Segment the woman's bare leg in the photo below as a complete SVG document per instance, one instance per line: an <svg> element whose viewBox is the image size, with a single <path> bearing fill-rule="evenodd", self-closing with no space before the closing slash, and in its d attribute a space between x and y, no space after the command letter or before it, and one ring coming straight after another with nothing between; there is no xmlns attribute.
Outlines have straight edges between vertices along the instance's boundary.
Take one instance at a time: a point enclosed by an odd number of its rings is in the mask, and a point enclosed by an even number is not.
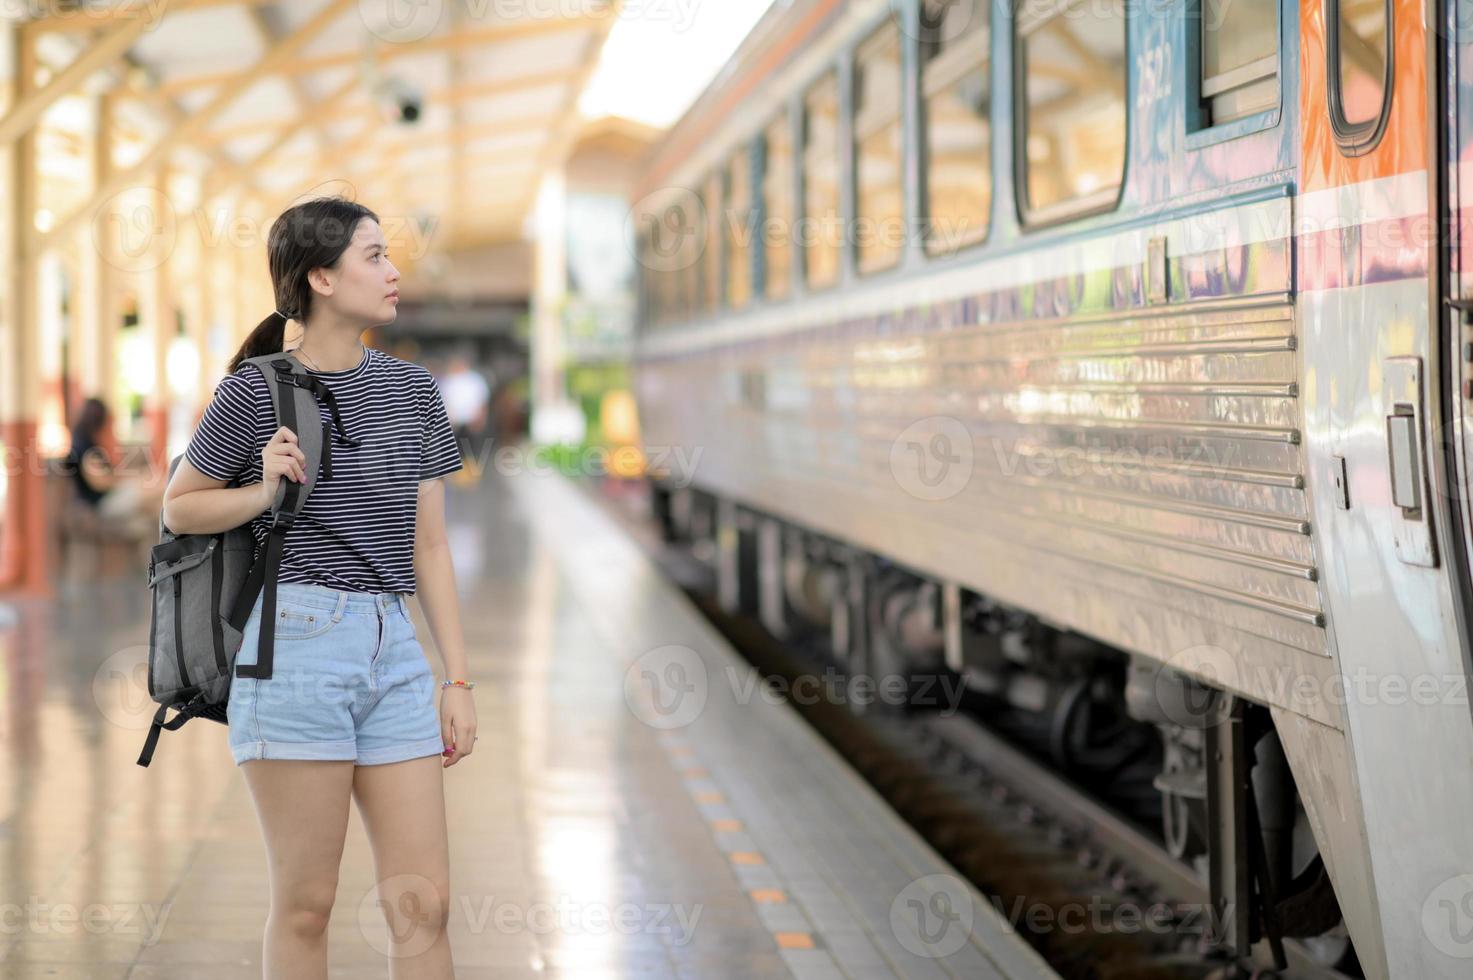
<svg viewBox="0 0 1473 980"><path fill-rule="evenodd" d="M337 888L352 789L353 761L249 760L240 765L253 797L267 849L270 875L270 908L263 947L263 975L266 980L324 980L327 976L327 928Z"/></svg>
<svg viewBox="0 0 1473 980"><path fill-rule="evenodd" d="M392 980L453 980L454 975L447 931L450 909L448 846L441 756L428 756L401 762L357 767L353 778L353 791L374 857L380 905L385 914L390 940L389 972Z"/></svg>

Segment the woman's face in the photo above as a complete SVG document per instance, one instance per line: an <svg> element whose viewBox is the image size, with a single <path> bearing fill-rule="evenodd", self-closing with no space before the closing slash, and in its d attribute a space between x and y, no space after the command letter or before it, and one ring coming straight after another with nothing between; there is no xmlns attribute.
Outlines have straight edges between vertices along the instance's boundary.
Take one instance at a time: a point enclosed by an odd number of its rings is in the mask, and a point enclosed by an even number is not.
<svg viewBox="0 0 1473 980"><path fill-rule="evenodd" d="M322 269L333 287L329 301L339 316L376 325L395 321L397 314L399 273L388 257L386 241L378 222L364 217L357 224L350 245L340 258L337 269Z"/></svg>

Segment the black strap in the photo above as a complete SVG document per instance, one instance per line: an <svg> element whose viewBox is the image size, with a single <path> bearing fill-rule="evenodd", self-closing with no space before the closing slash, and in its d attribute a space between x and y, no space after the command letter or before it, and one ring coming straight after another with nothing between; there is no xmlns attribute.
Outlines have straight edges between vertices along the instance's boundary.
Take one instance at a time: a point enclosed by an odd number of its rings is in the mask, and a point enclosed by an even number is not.
<svg viewBox="0 0 1473 980"><path fill-rule="evenodd" d="M185 656L185 650L183 637L182 574L175 574L173 578L173 624L176 664L179 676L178 682L180 687L191 687Z"/></svg>
<svg viewBox="0 0 1473 980"><path fill-rule="evenodd" d="M273 676L275 621L278 577L285 537L297 516L302 484L286 481L282 503L273 509L273 520L262 552L253 564L247 582L233 612L233 623L248 595L253 606L256 591L263 591L261 619L258 634L258 651L257 664L236 664L235 676L267 680ZM294 387L300 386L294 379L301 376L290 373L290 362L281 359L272 363L277 369L278 394L277 407L280 424L296 433L298 425ZM247 606L237 628L242 629L251 607Z"/></svg>
<svg viewBox="0 0 1473 980"><path fill-rule="evenodd" d="M154 754L161 731L166 729L174 731L183 726L193 716L181 711L167 724L164 720L168 705L161 705L157 710L150 726L143 748L137 761L138 765L145 767L149 765Z"/></svg>
<svg viewBox="0 0 1473 980"><path fill-rule="evenodd" d="M224 646L223 627L218 611L220 607L223 588L224 570L224 556L225 548L223 542L217 542L212 557L211 598L211 610L212 638L218 671L222 674L228 672L229 666Z"/></svg>
<svg viewBox="0 0 1473 980"><path fill-rule="evenodd" d="M253 587L242 591L242 599L248 592L254 605L254 595L264 591L260 624L258 632L258 656L256 664L236 664L235 677L250 677L262 680L271 679L274 655L275 618L278 575L285 535L294 515L284 511L278 514L261 553L253 564L247 584ZM248 619L250 607L245 611ZM240 627L243 632L244 620Z"/></svg>
<svg viewBox="0 0 1473 980"><path fill-rule="evenodd" d="M319 379L306 374L296 373L291 370L289 363L284 360L271 362L277 369L276 377L279 384L306 389L327 404L334 428L340 441L351 446L359 446L362 442L348 434L339 409L334 392ZM282 397L286 396L286 390L282 389Z"/></svg>

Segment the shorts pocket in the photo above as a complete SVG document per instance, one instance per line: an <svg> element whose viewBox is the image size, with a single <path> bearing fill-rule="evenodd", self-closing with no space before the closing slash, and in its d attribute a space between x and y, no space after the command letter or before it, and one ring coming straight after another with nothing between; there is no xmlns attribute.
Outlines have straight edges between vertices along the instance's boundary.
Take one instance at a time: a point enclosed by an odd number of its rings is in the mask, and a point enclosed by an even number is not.
<svg viewBox="0 0 1473 980"><path fill-rule="evenodd" d="M274 636L278 640L307 639L314 638L325 634L337 624L332 612L314 607L299 606L277 600Z"/></svg>

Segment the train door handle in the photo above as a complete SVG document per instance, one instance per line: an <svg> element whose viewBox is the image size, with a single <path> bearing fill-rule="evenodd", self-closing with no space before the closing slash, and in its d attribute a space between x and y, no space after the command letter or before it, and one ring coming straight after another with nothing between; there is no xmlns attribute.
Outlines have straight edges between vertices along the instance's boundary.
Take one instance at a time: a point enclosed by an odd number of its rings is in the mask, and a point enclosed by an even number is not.
<svg viewBox="0 0 1473 980"><path fill-rule="evenodd" d="M1392 504L1393 537L1398 557L1403 563L1427 567L1437 567L1437 557L1431 523L1431 509L1429 505L1422 397L1421 359L1417 357L1395 357L1386 359L1383 375L1383 402L1385 417L1387 468Z"/></svg>
<svg viewBox="0 0 1473 980"><path fill-rule="evenodd" d="M1421 503L1420 456L1416 428L1416 415L1406 404L1393 405L1394 413L1386 418L1389 470L1393 501L1407 519L1421 520Z"/></svg>

